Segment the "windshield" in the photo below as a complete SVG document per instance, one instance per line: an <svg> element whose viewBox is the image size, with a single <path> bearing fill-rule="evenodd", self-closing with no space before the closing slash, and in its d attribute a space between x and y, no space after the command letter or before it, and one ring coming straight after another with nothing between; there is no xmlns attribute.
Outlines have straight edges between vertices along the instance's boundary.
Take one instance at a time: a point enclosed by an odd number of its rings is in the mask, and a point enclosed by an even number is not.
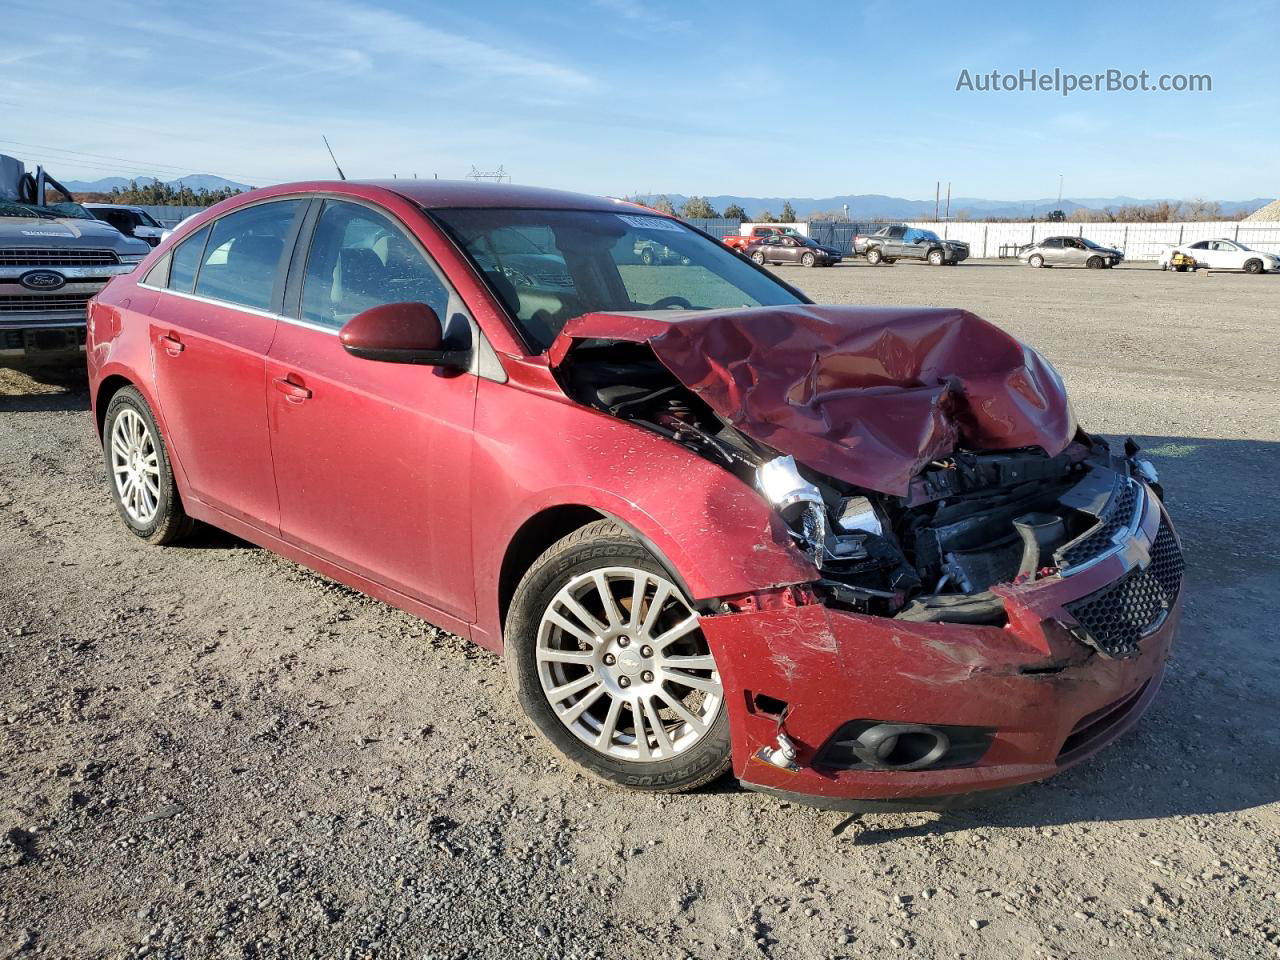
<svg viewBox="0 0 1280 960"><path fill-rule="evenodd" d="M1087 248L1098 250L1109 249L1097 244L1090 240L1084 238L1080 238Z"/></svg>
<svg viewBox="0 0 1280 960"><path fill-rule="evenodd" d="M666 217L599 211L545 210L459 209L430 211L473 260L496 296L501 300L529 342L541 350L548 348L568 320L590 312L668 309L710 309L795 304L805 301L766 274L715 242Z"/></svg>
<svg viewBox="0 0 1280 960"><path fill-rule="evenodd" d="M941 242L940 237L935 232L928 230L920 230L918 235L928 242Z"/></svg>

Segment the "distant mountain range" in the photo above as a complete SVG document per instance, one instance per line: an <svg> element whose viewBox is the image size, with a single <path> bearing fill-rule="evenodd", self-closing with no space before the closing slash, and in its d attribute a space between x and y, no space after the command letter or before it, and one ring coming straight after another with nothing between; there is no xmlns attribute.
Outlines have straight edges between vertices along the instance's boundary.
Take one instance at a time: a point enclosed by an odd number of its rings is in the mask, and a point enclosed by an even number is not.
<svg viewBox="0 0 1280 960"><path fill-rule="evenodd" d="M818 198L761 197L718 195L705 198L718 212L733 204L740 205L751 217L767 210L778 216L784 204L789 201L801 219L816 213L842 212L847 203L849 218L857 220L888 219L909 220L932 219L935 208L934 200L913 200L882 195L847 195ZM1044 215L1047 211L1061 209L1068 214L1077 209L1099 209L1129 205L1147 205L1168 198L1146 199L1117 196L1105 198L1074 198L1003 201L968 197L951 197L950 208L952 218L964 212L970 219L998 218L1019 219ZM1251 213L1270 202L1267 197L1240 201L1220 201L1223 215L1231 215L1240 211ZM684 194L664 194L677 209L689 198ZM651 202L663 194L653 194L638 198L643 202ZM938 205L939 216L945 212L945 197Z"/></svg>
<svg viewBox="0 0 1280 960"><path fill-rule="evenodd" d="M161 182L175 188L187 187L194 191L206 190L213 191L229 188L237 190L247 190L254 189L249 185L236 182L219 176L207 174L193 174L171 180L163 181L153 177L128 178L124 177L108 177L93 181L81 181L75 180L63 181L64 186L76 193L107 193L117 187L122 190L128 187L131 181L137 182L140 186Z"/></svg>

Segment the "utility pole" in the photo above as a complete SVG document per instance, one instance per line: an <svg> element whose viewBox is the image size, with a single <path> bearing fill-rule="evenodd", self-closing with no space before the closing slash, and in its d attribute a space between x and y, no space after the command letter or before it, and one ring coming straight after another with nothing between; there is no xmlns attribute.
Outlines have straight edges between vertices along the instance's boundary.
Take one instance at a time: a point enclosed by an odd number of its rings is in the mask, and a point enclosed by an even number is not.
<svg viewBox="0 0 1280 960"><path fill-rule="evenodd" d="M937 181L935 185L935 209L934 222L938 222L939 211L940 189L940 181Z"/></svg>
<svg viewBox="0 0 1280 960"><path fill-rule="evenodd" d="M1064 175L1060 173L1060 181L1058 194L1058 198L1057 209L1061 209L1062 200L1063 184Z"/></svg>
<svg viewBox="0 0 1280 960"><path fill-rule="evenodd" d="M951 184L949 181L946 196L945 219L949 221L950 217L949 210L950 206L951 188Z"/></svg>

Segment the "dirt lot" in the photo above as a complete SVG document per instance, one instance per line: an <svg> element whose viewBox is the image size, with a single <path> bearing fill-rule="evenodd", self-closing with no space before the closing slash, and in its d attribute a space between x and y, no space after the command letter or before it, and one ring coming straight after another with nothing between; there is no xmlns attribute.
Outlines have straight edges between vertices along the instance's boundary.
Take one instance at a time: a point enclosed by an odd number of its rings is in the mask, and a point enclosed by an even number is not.
<svg viewBox="0 0 1280 960"><path fill-rule="evenodd" d="M0 372L0 957L692 957L1187 958L1280 956L1280 560L1279 277L1173 275L1135 267L1098 273L974 263L940 269L911 265L781 271L822 302L961 305L1009 328L1045 353L1066 376L1082 423L1110 435L1135 435L1158 463L1190 560L1185 623L1163 694L1139 729L1097 760L982 812L859 817L789 806L724 783L692 797L637 797L589 782L560 766L517 718L497 659L425 624L216 531L167 551L141 546L114 518L90 425L82 378L41 380Z"/></svg>

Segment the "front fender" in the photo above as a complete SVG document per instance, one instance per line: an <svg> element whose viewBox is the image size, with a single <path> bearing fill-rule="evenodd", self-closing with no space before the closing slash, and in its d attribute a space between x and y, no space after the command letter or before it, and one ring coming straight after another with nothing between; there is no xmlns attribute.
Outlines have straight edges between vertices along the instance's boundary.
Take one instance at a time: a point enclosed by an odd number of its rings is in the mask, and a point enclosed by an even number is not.
<svg viewBox="0 0 1280 960"><path fill-rule="evenodd" d="M696 601L745 593L779 585L813 581L820 574L793 545L779 517L758 494L731 473L671 441L642 428L564 400L482 380L477 401L473 531L479 630L495 637L500 634L499 585L506 548L526 522L544 510L560 506L585 506L632 529L666 562Z"/></svg>

